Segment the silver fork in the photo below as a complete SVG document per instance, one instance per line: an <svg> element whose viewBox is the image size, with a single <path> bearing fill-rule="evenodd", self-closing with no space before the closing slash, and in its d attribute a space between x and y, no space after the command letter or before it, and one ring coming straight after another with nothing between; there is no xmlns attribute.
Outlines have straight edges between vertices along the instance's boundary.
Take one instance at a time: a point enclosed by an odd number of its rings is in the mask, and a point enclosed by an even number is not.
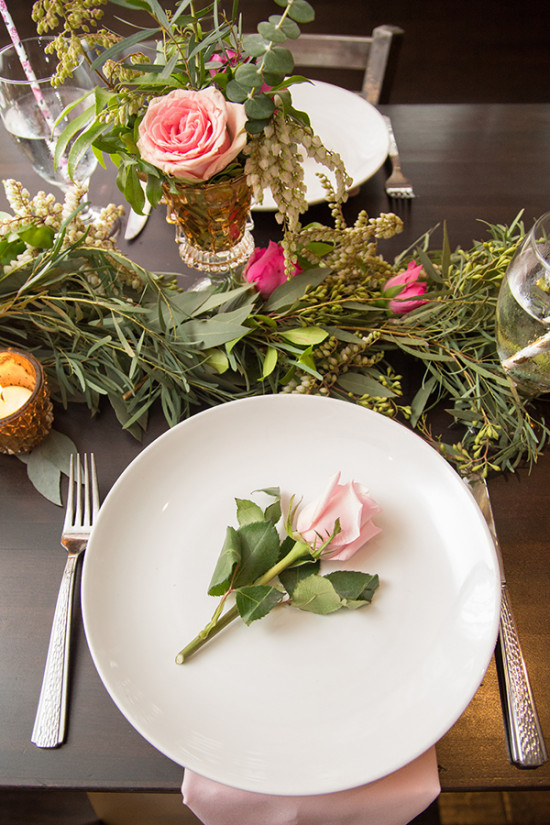
<svg viewBox="0 0 550 825"><path fill-rule="evenodd" d="M388 155L392 164L392 172L385 182L385 191L389 198L410 199L414 198L415 194L411 183L403 174L398 150L391 121L389 117L383 116L387 127L389 138L389 146Z"/></svg>
<svg viewBox="0 0 550 825"><path fill-rule="evenodd" d="M42 684L31 741L39 748L53 748L63 743L65 734L68 687L68 673L73 591L78 558L86 548L93 523L99 510L99 497L94 455L90 454L88 466L85 454L83 459L78 455L70 457L69 483L65 517L60 544L69 552L61 582L54 615Z"/></svg>

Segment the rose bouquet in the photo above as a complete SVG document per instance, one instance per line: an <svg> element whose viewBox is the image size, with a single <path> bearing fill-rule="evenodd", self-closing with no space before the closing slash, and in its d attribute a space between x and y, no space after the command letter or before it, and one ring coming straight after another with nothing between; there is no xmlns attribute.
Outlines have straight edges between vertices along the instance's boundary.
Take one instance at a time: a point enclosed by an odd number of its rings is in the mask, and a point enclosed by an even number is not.
<svg viewBox="0 0 550 825"><path fill-rule="evenodd" d="M59 81L71 73L83 56L100 80L91 106L62 132L55 151L59 158L70 145L69 171L74 170L83 154L92 146L96 152L109 155L118 168L117 183L125 198L137 212L142 212L146 198L155 207L164 194L177 192L178 185L215 183L245 175L257 201L262 202L264 190L271 187L279 221L295 227L307 207L302 162L306 154L334 172L337 195L343 199L349 182L339 155L326 150L310 128L308 115L292 106L291 86L306 79L293 74L293 56L284 43L301 35L299 25L313 20L315 12L306 0L274 0L282 12L259 24L256 34L243 34L236 0L229 16L216 0L205 8L197 8L193 0L180 0L173 9L163 9L157 0L111 0L130 13L148 14L152 25L134 28L126 38L99 26L107 0L36 0L32 11L39 35L59 31L48 48L57 53Z"/></svg>
<svg viewBox="0 0 550 825"><path fill-rule="evenodd" d="M347 561L381 530L371 520L381 509L364 486L354 480L341 485L339 471L330 480L323 494L303 507L295 506L291 497L285 524L286 536L282 542L275 526L282 516L280 488L271 488L260 491L273 500L264 510L252 500L236 499L239 528L228 527L222 549L208 588L208 595L221 597L210 621L197 636L178 653L175 663L183 664L200 648L235 619L240 618L248 625L264 617L279 604L326 616L341 609L355 610L370 604L379 584L378 575L348 570L334 570L321 575L321 560ZM235 604L227 610L227 599L234 596Z"/></svg>

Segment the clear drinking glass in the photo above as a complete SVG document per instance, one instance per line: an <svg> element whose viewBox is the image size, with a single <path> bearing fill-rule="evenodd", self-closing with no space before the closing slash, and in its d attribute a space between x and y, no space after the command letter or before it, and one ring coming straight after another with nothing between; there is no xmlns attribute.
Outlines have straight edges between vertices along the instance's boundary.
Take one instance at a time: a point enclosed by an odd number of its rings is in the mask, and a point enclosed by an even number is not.
<svg viewBox="0 0 550 825"><path fill-rule="evenodd" d="M539 218L518 249L509 266L500 290L497 307L496 329L498 353L504 368L520 389L529 394L550 392L550 211Z"/></svg>
<svg viewBox="0 0 550 825"><path fill-rule="evenodd" d="M68 175L67 152L60 160L58 166L54 169L54 150L57 137L71 119L75 118L90 105L91 100L81 102L54 128L57 119L66 107L94 89L94 81L84 64L80 65L62 85L55 88L51 86L51 78L57 67L57 57L45 53L45 47L54 39L50 37L35 37L22 40L21 43L36 81L29 80L14 45L9 45L0 50L0 114L5 128L28 159L34 169L44 180L66 192L77 182L88 185L91 175L98 162L92 150L88 150L77 167L74 182ZM100 209L88 206L81 214L84 220L93 221Z"/></svg>

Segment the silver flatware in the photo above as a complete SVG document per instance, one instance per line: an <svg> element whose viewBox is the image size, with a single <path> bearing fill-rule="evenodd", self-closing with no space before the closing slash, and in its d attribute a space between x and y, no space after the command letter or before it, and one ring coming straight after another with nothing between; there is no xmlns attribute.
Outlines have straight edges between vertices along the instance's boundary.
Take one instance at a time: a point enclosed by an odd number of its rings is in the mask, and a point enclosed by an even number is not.
<svg viewBox="0 0 550 825"><path fill-rule="evenodd" d="M71 456L68 491L65 518L62 530L61 545L67 550L68 555L59 590L52 626L43 679L31 741L39 748L53 748L63 743L65 734L68 687L69 653L74 584L78 558L86 548L93 524L99 510L99 496L95 463L93 453L89 459Z"/></svg>
<svg viewBox="0 0 550 825"><path fill-rule="evenodd" d="M542 733L516 625L510 604L502 556L494 522L487 484L484 479L476 476L467 479L469 485L491 532L499 563L501 582L501 605L498 646L502 664L502 677L500 681L508 744L511 762L522 768L533 768L541 766L549 759Z"/></svg>
<svg viewBox="0 0 550 825"><path fill-rule="evenodd" d="M409 179L405 177L402 171L399 153L390 117L383 116L387 128L389 139L389 148L388 153L392 166L392 171L385 184L385 190L388 197L400 199L411 199L415 197L413 187Z"/></svg>

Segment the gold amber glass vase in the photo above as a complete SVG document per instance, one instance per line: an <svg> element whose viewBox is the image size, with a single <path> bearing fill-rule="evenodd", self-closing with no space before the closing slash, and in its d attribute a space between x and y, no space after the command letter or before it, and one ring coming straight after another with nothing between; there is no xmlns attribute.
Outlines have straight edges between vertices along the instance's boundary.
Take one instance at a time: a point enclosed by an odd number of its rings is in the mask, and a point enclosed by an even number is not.
<svg viewBox="0 0 550 825"><path fill-rule="evenodd" d="M53 420L52 404L43 368L39 361L31 354L9 348L0 350L0 453L14 454L28 452L40 443L50 431Z"/></svg>
<svg viewBox="0 0 550 825"><path fill-rule="evenodd" d="M250 215L251 191L244 175L215 184L204 183L193 185L176 184L174 191L164 186L164 199L167 204L167 221L176 225L176 241L179 246L180 257L189 267L213 274L224 273L244 262L250 257L254 248L254 242L250 231L251 225Z"/></svg>

